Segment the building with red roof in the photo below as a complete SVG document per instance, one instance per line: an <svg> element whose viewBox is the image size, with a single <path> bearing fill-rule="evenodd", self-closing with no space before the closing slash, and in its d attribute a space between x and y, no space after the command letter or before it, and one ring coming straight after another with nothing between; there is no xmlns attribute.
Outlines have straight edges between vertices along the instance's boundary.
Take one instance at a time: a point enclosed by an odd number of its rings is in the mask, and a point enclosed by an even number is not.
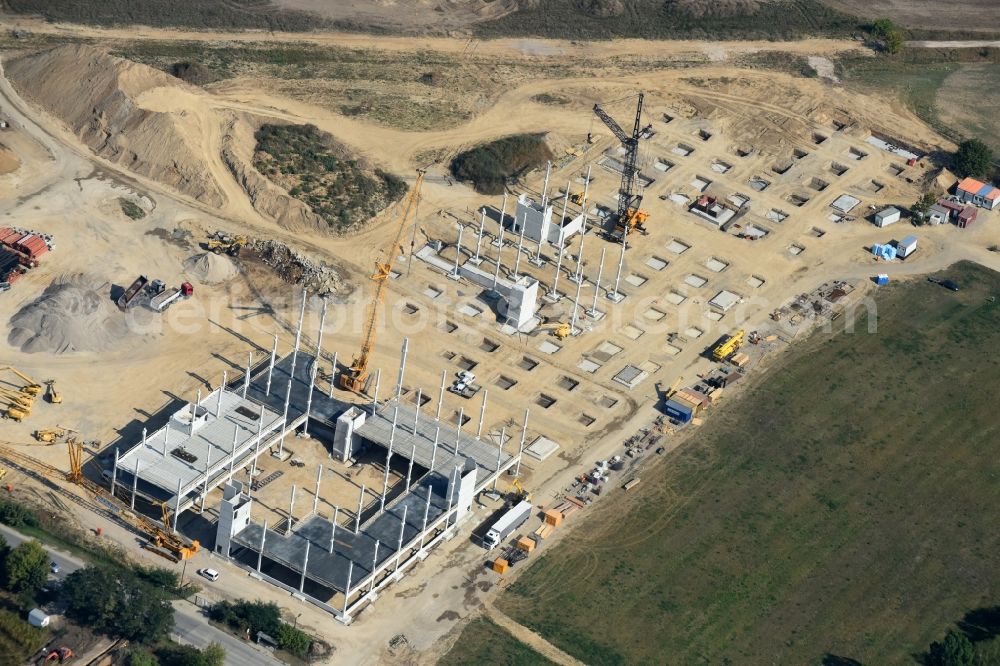
<svg viewBox="0 0 1000 666"><path fill-rule="evenodd" d="M956 194L960 200L965 203L971 203L981 208L992 210L996 208L1000 203L1000 189L989 184L984 183L970 177L967 177L958 183L956 190Z"/></svg>

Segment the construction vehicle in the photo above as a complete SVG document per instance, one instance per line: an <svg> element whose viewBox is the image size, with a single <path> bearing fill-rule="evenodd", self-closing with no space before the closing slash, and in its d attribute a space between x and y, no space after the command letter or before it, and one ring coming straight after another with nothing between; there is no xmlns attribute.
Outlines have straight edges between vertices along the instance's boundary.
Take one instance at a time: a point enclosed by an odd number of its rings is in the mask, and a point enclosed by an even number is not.
<svg viewBox="0 0 1000 666"><path fill-rule="evenodd" d="M51 649L44 655L44 659L40 660L40 663L46 664L52 661L56 661L61 664L74 657L73 651L69 648L65 646L59 646L61 647Z"/></svg>
<svg viewBox="0 0 1000 666"><path fill-rule="evenodd" d="M162 312L179 299L184 298L188 298L193 295L193 287L189 282L185 282L180 285L182 286L169 289L163 288L158 291L153 297L149 303L149 307L156 312Z"/></svg>
<svg viewBox="0 0 1000 666"><path fill-rule="evenodd" d="M170 513L165 504L161 504L163 526L132 509L127 505L82 474L84 450L83 443L69 437L67 445L70 462L70 471L65 476L66 480L81 486L97 499L104 508L109 509L124 523L148 537L147 549L171 561L188 560L200 550L200 544L196 539L188 542L169 528ZM6 458L10 457L10 451L5 451L0 448L0 456Z"/></svg>
<svg viewBox="0 0 1000 666"><path fill-rule="evenodd" d="M116 302L117 306L122 310L126 310L133 305L138 297L144 294L144 289L149 282L146 276L140 275L119 297Z"/></svg>
<svg viewBox="0 0 1000 666"><path fill-rule="evenodd" d="M12 366L4 366L0 368L0 372L5 371L10 371L26 384L18 389L20 392L25 393L33 397L35 397L41 394L43 389L42 385L29 377L19 370Z"/></svg>
<svg viewBox="0 0 1000 666"><path fill-rule="evenodd" d="M237 256L241 250L249 241L248 237L242 235L230 236L221 232L217 232L206 242L206 248L210 251L216 254L220 254L224 252L231 256Z"/></svg>
<svg viewBox="0 0 1000 666"><path fill-rule="evenodd" d="M37 441L48 444L56 443L76 430L59 426L56 427L36 430L32 435Z"/></svg>
<svg viewBox="0 0 1000 666"><path fill-rule="evenodd" d="M571 193L569 198L571 202L577 205L583 205L583 199L584 195L583 191L577 191Z"/></svg>
<svg viewBox="0 0 1000 666"><path fill-rule="evenodd" d="M519 479L514 478L512 485L516 492L511 493L509 498L512 503L518 503L522 501L531 501L531 496L520 481Z"/></svg>
<svg viewBox="0 0 1000 666"><path fill-rule="evenodd" d="M665 393L665 398L669 399L675 394L683 381L683 377L679 375L667 390Z"/></svg>
<svg viewBox="0 0 1000 666"><path fill-rule="evenodd" d="M563 340L567 338L572 334L572 330L570 324L562 322L553 322L551 323L544 323L537 327L538 331L550 330L555 337L560 340Z"/></svg>
<svg viewBox="0 0 1000 666"><path fill-rule="evenodd" d="M62 400L62 395L55 389L55 380L47 380L45 383L47 387L47 398L50 404L61 404Z"/></svg>
<svg viewBox="0 0 1000 666"><path fill-rule="evenodd" d="M643 133L651 129L651 125L642 128L641 122L644 94L639 92L638 100L632 135L627 134L620 125L603 110L599 104L594 104L593 111L608 127L621 143L625 150L617 209L614 219L614 230L611 234L612 240L621 240L631 232L637 231L643 234L648 233L645 224L649 217L648 213L640 208L642 195L636 192L636 182L639 140Z"/></svg>
<svg viewBox="0 0 1000 666"><path fill-rule="evenodd" d="M734 354L743 344L746 334L744 330L740 329L735 333L725 339L712 350L712 357L717 361L724 361Z"/></svg>
<svg viewBox="0 0 1000 666"><path fill-rule="evenodd" d="M532 503L527 500L522 500L503 513L487 532L483 540L483 545L488 551L498 546L530 517L533 507Z"/></svg>
<svg viewBox="0 0 1000 666"><path fill-rule="evenodd" d="M30 394L1 387L0 388L0 398L8 404L3 413L4 417L19 422L31 415L33 404L33 398Z"/></svg>
<svg viewBox="0 0 1000 666"><path fill-rule="evenodd" d="M353 360L350 367L340 375L340 388L357 393L365 393L370 373L368 367L376 338L378 317L385 294L386 287L395 259L402 251L400 243L407 226L415 216L425 172L419 169L417 179L408 197L399 219L395 236L385 250L385 261L375 261L376 267L375 273L370 276L376 285L375 295L369 307L366 329L361 351Z"/></svg>

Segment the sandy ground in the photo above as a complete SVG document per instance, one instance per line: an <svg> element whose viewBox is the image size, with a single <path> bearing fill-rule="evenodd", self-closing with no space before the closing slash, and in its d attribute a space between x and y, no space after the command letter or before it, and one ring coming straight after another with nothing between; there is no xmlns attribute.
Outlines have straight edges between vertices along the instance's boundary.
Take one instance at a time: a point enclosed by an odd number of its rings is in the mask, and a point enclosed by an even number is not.
<svg viewBox="0 0 1000 666"><path fill-rule="evenodd" d="M913 117L879 100L856 96L826 82L733 69L723 62L692 72L668 71L609 79L538 81L504 91L493 106L465 125L438 132L411 133L380 127L261 91L248 79L226 83L213 94L172 98L160 92L143 96L143 104L190 113L201 130L206 160L227 195L223 208L212 208L91 155L57 122L22 99L0 78L0 112L16 126L2 138L22 162L21 169L0 177L0 220L55 234L57 249L0 300L0 321L5 321L61 275L87 271L122 287L141 272L172 284L184 279L183 262L197 253L207 231L219 228L278 239L347 268L361 288L328 316L324 349L346 361L359 346L369 270L392 225L375 225L351 239L292 234L254 211L218 159L221 130L232 112L315 124L374 160L402 174L413 174L415 156L428 149L471 143L514 132L552 131L587 150L580 157L560 156L550 190L581 189L579 178L592 167L591 202L612 206L618 176L598 164L607 150L615 154L611 136L580 110L555 110L528 101L540 91L607 99L641 88L647 91L647 117L657 131L640 152L644 173L656 178L645 191L651 234L633 239L622 269L623 302L615 306L604 297L615 276L619 249L590 233L584 242L582 303L589 305L602 249L607 253L598 299L603 321L579 320L584 331L551 355L541 351L544 335L504 336L470 284L453 282L417 259L392 285L373 363L394 378L403 336L412 344L405 385L435 394L442 370L451 376L462 358L470 359L489 394L485 428L517 430L525 408L532 408L529 436L544 434L562 445L557 456L524 465L524 478L537 504L547 504L594 461L620 451L621 441L655 418L656 387L712 368L700 355L719 335L737 326L763 329L773 308L831 278L866 280L876 272L915 276L967 257L1000 268L999 257L985 249L999 238L989 214L973 229L892 227L881 231L861 219L871 207L914 202L923 165L890 172L901 161L863 142L873 127L929 148L949 146ZM170 309L109 353L23 354L0 339L0 355L38 380L55 379L65 397L62 405L39 404L24 424L5 424L4 439L25 443L34 428L65 424L107 444L123 433L134 438L137 424L175 395L190 400L199 388L218 385L223 369L235 372L279 334L281 352L291 348L290 322L296 317L297 290L252 269L221 285L195 284L195 297ZM219 584L206 584L206 597L256 596L277 601L306 627L336 645L338 658L362 665L388 661L387 642L404 632L413 652L393 659L427 664L448 647L460 622L480 610L504 583L482 569L483 553L460 532L347 627L203 552L189 565L223 570ZM417 238L454 243L457 223L468 224L463 245L469 254L479 206L501 208L501 198L480 196L464 185L449 185L438 167L430 172L419 213ZM693 196L699 175L713 181L708 191L723 198L738 192L752 197L752 212L740 222L769 229L766 239L750 242L701 221L670 200L671 195ZM343 35L294 36L298 40L386 47L462 50L461 40L407 40ZM918 254L903 264L876 265L863 248L916 232L921 244ZM576 238L562 262L561 303L546 310L567 321L576 287L566 280L580 253ZM723 287L744 295L744 303L717 322L708 316L707 301ZM861 199L856 222L833 223L828 202L845 191ZM159 39L278 39L282 36L199 34L140 30L127 33ZM113 203L121 196L145 198L153 204L146 220L130 222ZM841 41L787 44L793 52L817 57L852 46ZM631 391L611 379L627 363L645 368L650 376ZM136 537L83 512L75 518L128 545ZM550 289L555 277L555 249L545 247L550 262L541 269L520 265ZM460 409L475 417L481 402L446 396L444 417ZM525 44L502 39L479 46L497 54L523 52ZM31 454L65 468L62 447L34 448ZM808 153L782 176L769 169L792 158L794 149ZM127 31L72 29L82 37L122 37ZM280 485L265 510L278 515L288 485ZM663 42L643 45L666 53L701 46ZM569 57L597 46L552 42ZM310 307L305 339L314 342L318 313ZM772 182L762 193L751 189L747 181L758 174ZM515 252L508 236L502 262L509 271ZM501 373L519 382L507 392L495 383ZM497 250L486 239L481 247L489 268ZM626 41L606 45L609 55L636 47ZM781 224L766 218L773 207L790 214ZM557 399L548 411L536 404L541 392ZM526 181L529 193L541 189L541 172ZM606 358L597 354L606 341L621 349ZM631 113L624 103L610 109L623 122ZM673 152L679 142L696 149L685 158ZM601 367L589 373L579 363L597 357ZM461 313L465 303L484 309L477 317ZM843 177L829 171L833 162L850 166ZM661 158L675 163L665 174L653 165ZM708 280L701 288L684 282L692 274ZM669 249L675 239L689 247L679 256ZM539 363L530 372L519 365L526 355ZM793 194L810 198L800 208L788 200ZM458 325L452 334L437 326L445 320ZM864 160L851 160L851 148L868 153ZM595 145L584 146L587 131L598 134ZM729 51L766 45L726 44ZM711 166L720 161L732 166L723 174ZM484 349L484 338L500 345L494 352ZM682 305L670 301L673 292L686 297ZM309 466L297 482L308 487ZM38 30L63 31L69 28L39 25ZM479 508L473 525L489 512ZM753 148L741 158L735 147Z"/></svg>

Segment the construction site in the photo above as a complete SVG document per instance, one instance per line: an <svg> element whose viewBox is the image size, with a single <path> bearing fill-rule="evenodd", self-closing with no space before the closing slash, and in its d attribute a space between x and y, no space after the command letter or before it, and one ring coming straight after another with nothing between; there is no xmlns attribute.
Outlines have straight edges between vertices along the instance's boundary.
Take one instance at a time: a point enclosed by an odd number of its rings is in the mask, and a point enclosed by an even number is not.
<svg viewBox="0 0 1000 666"><path fill-rule="evenodd" d="M520 114L522 97L498 103L467 139L461 130L412 135L373 126L245 87L205 92L83 46L19 55L0 84L0 108L25 166L50 159L56 166L24 168L0 178L7 228L0 235L17 287L0 295L0 321L7 321L0 386L6 417L0 458L13 485L56 479L90 509L74 518L89 528L116 526L140 535L153 562L219 567L242 595L277 599L358 663L375 663L387 641L405 630L412 649L425 650L482 603L515 563L544 548L565 520L608 493L639 487L643 465L685 440L748 374L811 329L861 308L879 273L895 279L945 267L960 258L995 261L985 248L996 235L986 209L970 229L947 224L917 228L921 249L903 264L876 259L868 249L896 238L874 223L875 212L916 201L932 183L954 180L928 157L943 144L929 128L885 106L854 105L814 80L793 94L786 76L752 71L722 82L726 67L708 68L696 79L676 70L586 84L549 83L579 103ZM263 184L249 197L251 128L266 120L317 125L405 178L409 191L355 234L340 236L319 231L284 193L262 208ZM156 153L139 169L83 145L72 114L30 80L76 58L119 71L121 84L142 108L182 128L194 115L204 131L186 144L193 169L172 181L155 169ZM416 158L431 148L451 150L472 140L551 127L553 158L508 183L504 195L486 196L450 179L446 165ZM148 212L147 222L125 219L115 203L124 196ZM510 514L526 501L533 507L526 516Z"/></svg>

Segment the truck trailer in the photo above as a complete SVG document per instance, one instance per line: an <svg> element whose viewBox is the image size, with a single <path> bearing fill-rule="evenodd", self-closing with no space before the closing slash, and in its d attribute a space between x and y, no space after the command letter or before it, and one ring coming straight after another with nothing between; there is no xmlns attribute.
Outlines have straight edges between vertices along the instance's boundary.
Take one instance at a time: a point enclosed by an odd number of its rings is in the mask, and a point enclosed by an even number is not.
<svg viewBox="0 0 1000 666"><path fill-rule="evenodd" d="M483 545L490 551L499 545L516 530L530 517L533 504L529 501L523 500L507 510L493 525L484 536Z"/></svg>

